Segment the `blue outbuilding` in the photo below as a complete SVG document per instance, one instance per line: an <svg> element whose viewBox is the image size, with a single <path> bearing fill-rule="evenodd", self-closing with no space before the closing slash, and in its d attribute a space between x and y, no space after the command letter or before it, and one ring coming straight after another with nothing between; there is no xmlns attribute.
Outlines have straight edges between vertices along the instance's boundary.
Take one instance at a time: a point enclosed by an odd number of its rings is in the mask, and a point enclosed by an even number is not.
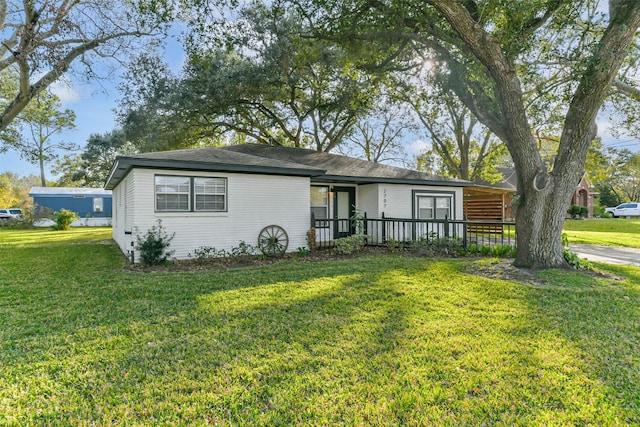
<svg viewBox="0 0 640 427"><path fill-rule="evenodd" d="M28 195L33 199L36 213L43 213L43 210L58 211L65 209L75 212L83 219L92 218L111 218L112 214L112 191L99 188L79 188L57 187L33 187Z"/></svg>

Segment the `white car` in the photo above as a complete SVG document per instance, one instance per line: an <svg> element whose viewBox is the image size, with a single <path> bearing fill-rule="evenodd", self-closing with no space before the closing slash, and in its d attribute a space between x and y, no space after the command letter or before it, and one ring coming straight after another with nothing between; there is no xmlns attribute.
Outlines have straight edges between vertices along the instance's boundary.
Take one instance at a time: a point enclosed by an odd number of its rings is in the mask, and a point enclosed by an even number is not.
<svg viewBox="0 0 640 427"><path fill-rule="evenodd" d="M22 210L18 208L11 208L7 209L0 209L0 218L9 218L20 219L22 215Z"/></svg>
<svg viewBox="0 0 640 427"><path fill-rule="evenodd" d="M606 208L605 211L611 213L614 218L620 217L631 216L640 216L640 203L636 202L630 202L628 203L624 203L617 206L616 207Z"/></svg>

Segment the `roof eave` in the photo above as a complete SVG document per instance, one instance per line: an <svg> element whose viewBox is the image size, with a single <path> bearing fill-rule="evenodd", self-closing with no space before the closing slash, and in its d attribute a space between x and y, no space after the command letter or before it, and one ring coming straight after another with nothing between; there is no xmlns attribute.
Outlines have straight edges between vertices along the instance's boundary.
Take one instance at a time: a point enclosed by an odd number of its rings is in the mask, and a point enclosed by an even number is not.
<svg viewBox="0 0 640 427"><path fill-rule="evenodd" d="M165 160L121 157L116 159L116 161L105 184L105 189L112 189L116 187L121 179L128 174L132 168L190 171L230 172L256 174L295 176L310 177L324 175L325 171L312 168L291 168L275 167L256 165L243 165L208 162L197 162L181 160ZM119 174L115 174L118 170L123 171Z"/></svg>
<svg viewBox="0 0 640 427"><path fill-rule="evenodd" d="M368 184L382 183L395 184L425 185L436 186L443 186L466 187L473 186L473 182L457 181L449 181L445 180L441 181L437 180L417 179L397 178L367 177L341 176L337 175L324 175L315 181L345 183Z"/></svg>

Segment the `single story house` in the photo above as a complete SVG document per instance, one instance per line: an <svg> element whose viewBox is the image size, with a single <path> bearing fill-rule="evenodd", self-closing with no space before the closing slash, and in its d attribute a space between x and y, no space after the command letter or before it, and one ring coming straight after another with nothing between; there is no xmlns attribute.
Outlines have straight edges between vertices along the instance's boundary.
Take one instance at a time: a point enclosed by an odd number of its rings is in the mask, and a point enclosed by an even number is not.
<svg viewBox="0 0 640 427"><path fill-rule="evenodd" d="M357 212L370 218L392 217L401 218L438 218L463 219L463 188L473 183L312 150L253 144L244 144L224 147L180 150L117 157L105 185L106 189L113 191L113 237L123 252L131 256L137 237L144 235L160 219L168 234L176 233L170 245L176 259L189 258L194 249L205 247L228 250L239 245L239 241L256 246L263 235L285 233L288 239L286 251L295 252L299 247L308 247L307 234L311 227L311 219L350 218ZM339 237L350 234L351 230L328 226L322 232ZM134 260L140 259L133 253Z"/></svg>
<svg viewBox="0 0 640 427"><path fill-rule="evenodd" d="M95 226L102 225L109 225L112 214L112 191L99 188L82 188L60 187L32 187L28 195L33 199L36 214L42 214L46 212L54 212L66 209L75 212L81 219L73 223L72 226L89 225ZM49 222L45 222L40 225L53 225Z"/></svg>

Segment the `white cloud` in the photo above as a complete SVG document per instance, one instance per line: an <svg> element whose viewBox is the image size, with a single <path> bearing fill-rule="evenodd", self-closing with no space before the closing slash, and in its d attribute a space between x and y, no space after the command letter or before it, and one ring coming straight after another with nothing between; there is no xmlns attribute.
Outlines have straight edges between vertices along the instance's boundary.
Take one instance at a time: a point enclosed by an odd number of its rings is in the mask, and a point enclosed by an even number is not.
<svg viewBox="0 0 640 427"><path fill-rule="evenodd" d="M70 104L74 104L80 101L81 97L80 93L76 89L71 81L63 77L59 80L53 83L50 87L50 91L60 99L63 106L67 106Z"/></svg>
<svg viewBox="0 0 640 427"><path fill-rule="evenodd" d="M408 143L406 146L406 150L408 154L412 155L416 155L420 154L432 146L428 143L420 139L417 139L412 142Z"/></svg>

